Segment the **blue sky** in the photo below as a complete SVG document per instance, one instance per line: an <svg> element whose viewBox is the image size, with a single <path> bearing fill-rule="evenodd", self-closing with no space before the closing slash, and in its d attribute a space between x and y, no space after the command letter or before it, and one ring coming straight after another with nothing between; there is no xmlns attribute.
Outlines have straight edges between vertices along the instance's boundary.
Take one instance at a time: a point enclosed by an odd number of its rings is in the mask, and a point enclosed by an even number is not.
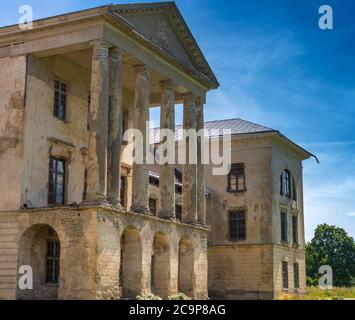
<svg viewBox="0 0 355 320"><path fill-rule="evenodd" d="M353 15L355 3L349 0L302 0L296 1L266 0L177 0L177 4L221 83L220 89L209 94L206 110L206 120L210 120L239 117L277 129L299 144L318 156L321 163L310 160L304 162L306 238L310 239L316 226L322 222L342 226L355 238L355 57L355 26ZM86 8L106 4L106 1L71 0L51 1L47 0L19 1L15 0L2 3L0 26L17 23L19 17L18 10L20 5L27 4L33 7L35 19ZM332 5L334 12L334 30L322 30L318 29L319 7L325 4ZM158 120L158 113L155 109L152 113L153 119ZM177 110L177 119L181 122L181 110ZM136 1L122 1L126 3Z"/></svg>

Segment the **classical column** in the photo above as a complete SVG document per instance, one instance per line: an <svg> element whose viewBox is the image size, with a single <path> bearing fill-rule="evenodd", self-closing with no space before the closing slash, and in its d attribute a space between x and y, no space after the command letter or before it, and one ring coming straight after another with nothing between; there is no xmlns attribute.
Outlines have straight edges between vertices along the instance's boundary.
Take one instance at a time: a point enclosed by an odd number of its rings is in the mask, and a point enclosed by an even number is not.
<svg viewBox="0 0 355 320"><path fill-rule="evenodd" d="M203 163L203 144L204 132L203 135L199 135L197 141L197 209L198 223L202 225L206 225L206 220L205 197L205 166ZM196 130L198 133L204 129L204 101L201 97L196 100Z"/></svg>
<svg viewBox="0 0 355 320"><path fill-rule="evenodd" d="M183 203L182 214L182 218L183 222L188 223L197 223L197 209L196 182L197 178L196 173L196 159L191 155L194 151L196 156L196 140L191 136L186 139L186 163L183 167L183 184L182 199ZM191 93L184 95L183 125L184 130L190 130L194 131L196 128L196 120L195 99Z"/></svg>
<svg viewBox="0 0 355 320"><path fill-rule="evenodd" d="M108 157L108 196L110 203L119 208L121 203L120 194L121 164L121 129L122 107L122 54L116 46L109 51L110 81L109 110Z"/></svg>
<svg viewBox="0 0 355 320"><path fill-rule="evenodd" d="M162 218L173 219L175 218L175 164L160 164L160 178L159 182L160 194L160 208L158 216ZM167 129L174 133L175 133L175 84L170 80L161 82L162 91L161 102L160 129ZM162 130L160 143L165 145L167 138ZM175 151L175 140L173 146ZM173 138L175 139L175 134L173 134ZM166 152L170 152L167 149Z"/></svg>
<svg viewBox="0 0 355 320"><path fill-rule="evenodd" d="M91 43L93 50L92 60L91 89L91 98L89 119L90 123L88 154L88 189L87 202L94 203L99 203L107 198L107 156L108 134L108 121L109 99L109 45L104 41L98 40Z"/></svg>
<svg viewBox="0 0 355 320"><path fill-rule="evenodd" d="M136 74L135 94L134 111L134 129L139 130L141 133L143 140L143 146L140 148L136 148L135 155L137 159L142 159L143 164L138 164L134 162L133 167L132 192L132 205L131 209L135 212L140 213L149 213L149 174L146 162L147 154L147 146L146 142L147 136L147 122L149 119L150 95L150 71L148 67L144 65L135 66Z"/></svg>

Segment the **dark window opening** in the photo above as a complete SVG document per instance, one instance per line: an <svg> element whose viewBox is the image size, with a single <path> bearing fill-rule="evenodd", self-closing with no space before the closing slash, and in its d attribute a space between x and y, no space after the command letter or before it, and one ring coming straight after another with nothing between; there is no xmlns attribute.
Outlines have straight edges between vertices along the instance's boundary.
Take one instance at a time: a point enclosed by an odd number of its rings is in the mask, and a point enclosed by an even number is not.
<svg viewBox="0 0 355 320"><path fill-rule="evenodd" d="M297 289L299 288L299 265L298 263L294 263L294 288Z"/></svg>
<svg viewBox="0 0 355 320"><path fill-rule="evenodd" d="M58 284L59 274L60 252L60 243L59 241L55 241L49 240L48 242L47 240L46 257L46 272L45 276L46 280L46 283L54 284Z"/></svg>
<svg viewBox="0 0 355 320"><path fill-rule="evenodd" d="M182 220L182 206L180 205L176 205L175 208L176 219L180 221Z"/></svg>
<svg viewBox="0 0 355 320"><path fill-rule="evenodd" d="M292 199L295 201L297 201L297 192L296 183L294 177L292 177Z"/></svg>
<svg viewBox="0 0 355 320"><path fill-rule="evenodd" d="M245 240L246 238L246 216L245 211L233 211L229 213L229 236L230 240Z"/></svg>
<svg viewBox="0 0 355 320"><path fill-rule="evenodd" d="M287 242L287 213L283 212L281 212L281 241L286 242Z"/></svg>
<svg viewBox="0 0 355 320"><path fill-rule="evenodd" d="M149 181L150 185L154 186L159 187L159 178L154 177L150 176L149 179Z"/></svg>
<svg viewBox="0 0 355 320"><path fill-rule="evenodd" d="M157 213L157 200L152 198L149 198L149 209L152 214L156 215Z"/></svg>
<svg viewBox="0 0 355 320"><path fill-rule="evenodd" d="M88 103L87 118L87 129L89 132L90 128L90 115L91 99L91 95L89 92L88 99Z"/></svg>
<svg viewBox="0 0 355 320"><path fill-rule="evenodd" d="M281 187L280 188L280 194L288 197L291 198L292 194L292 190L291 192L292 186L292 178L291 173L287 170L285 170L282 174L280 180Z"/></svg>
<svg viewBox="0 0 355 320"><path fill-rule="evenodd" d="M66 170L65 161L56 158L50 157L49 175L48 196L48 205L64 205L65 197L65 172Z"/></svg>
<svg viewBox="0 0 355 320"><path fill-rule="evenodd" d="M245 166L242 162L241 164L232 164L230 172L228 176L228 192L241 192L246 191L245 174Z"/></svg>
<svg viewBox="0 0 355 320"><path fill-rule="evenodd" d="M292 225L293 239L293 243L296 244L298 243L298 217L296 216L292 216Z"/></svg>
<svg viewBox="0 0 355 320"><path fill-rule="evenodd" d="M283 287L284 289L288 289L289 288L288 277L288 263L284 261L282 263L282 273Z"/></svg>
<svg viewBox="0 0 355 320"><path fill-rule="evenodd" d="M121 204L123 208L127 208L126 199L126 194L127 182L127 178L125 176L121 176L120 194L120 196Z"/></svg>
<svg viewBox="0 0 355 320"><path fill-rule="evenodd" d="M66 116L67 98L67 87L65 83L59 80L55 80L54 83L54 113L53 111L54 116L64 121L66 120Z"/></svg>
<svg viewBox="0 0 355 320"><path fill-rule="evenodd" d="M84 181L83 196L83 200L86 200L87 198L88 181L88 169L85 169L84 174Z"/></svg>

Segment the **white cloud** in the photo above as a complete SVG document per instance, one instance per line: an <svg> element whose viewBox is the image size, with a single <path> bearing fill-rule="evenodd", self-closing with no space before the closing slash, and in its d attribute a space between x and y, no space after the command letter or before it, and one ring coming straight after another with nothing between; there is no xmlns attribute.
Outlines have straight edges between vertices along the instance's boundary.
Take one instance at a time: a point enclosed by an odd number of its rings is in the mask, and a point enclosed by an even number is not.
<svg viewBox="0 0 355 320"><path fill-rule="evenodd" d="M350 212L346 215L349 217L355 217L355 211L354 212Z"/></svg>

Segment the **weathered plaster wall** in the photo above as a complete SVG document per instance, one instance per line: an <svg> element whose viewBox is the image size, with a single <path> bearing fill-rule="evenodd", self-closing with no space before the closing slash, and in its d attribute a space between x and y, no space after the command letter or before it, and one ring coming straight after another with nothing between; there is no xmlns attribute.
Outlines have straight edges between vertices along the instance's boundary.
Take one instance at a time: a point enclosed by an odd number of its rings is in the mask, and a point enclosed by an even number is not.
<svg viewBox="0 0 355 320"><path fill-rule="evenodd" d="M61 245L60 272L60 280L58 294L58 299L90 299L95 298L96 294L95 280L96 242L97 222L95 210L86 210L80 211L73 209L62 208L53 210L47 209L41 210L4 212L0 213L0 237L1 241L0 252L0 299L16 299L16 285L18 278L17 272L19 267L24 263L31 266L31 261L18 257L20 240L25 233L38 226L47 226L53 228L58 235ZM29 297L36 298L33 294L38 293L37 299L41 297L39 285L43 288L42 292L46 292L48 289L44 283L44 278L39 282L35 282L35 292L26 292L19 290L17 292L17 298L24 298ZM26 240L25 245L31 245ZM44 265L42 261L42 267L44 270Z"/></svg>
<svg viewBox="0 0 355 320"><path fill-rule="evenodd" d="M48 138L55 138L73 146L73 148L68 148L68 153L71 153L67 175L67 196L66 203L80 203L82 199L84 172L84 159L81 153L81 148L87 148L88 135L87 124L88 99L90 90L90 71L69 60L59 56L55 56L41 59L31 56L28 71L28 84L26 110L27 115L25 133L25 161L22 180L22 202L31 207L43 207L47 206L48 178L48 173L50 150ZM67 82L67 118L65 122L53 117L54 83L55 78Z"/></svg>
<svg viewBox="0 0 355 320"><path fill-rule="evenodd" d="M227 175L217 176L213 175L211 166L207 166L206 171L206 184L210 193L210 197L207 201L207 221L209 226L211 226L211 232L209 238L209 243L211 246L220 245L235 245L228 238L228 226L229 210L242 209L246 210L247 222L247 240L242 244L271 243L271 182L270 170L271 162L271 153L270 146L267 140L244 139L244 140L232 140L232 163L245 163L246 185L247 191L239 193L227 193L228 179Z"/></svg>
<svg viewBox="0 0 355 320"><path fill-rule="evenodd" d="M273 228L273 242L280 245L274 247L274 272L275 294L282 292L282 261L288 261L289 273L289 284L290 292L293 292L293 263L299 262L300 282L300 291L305 290L306 286L305 265L305 255L304 251L305 247L304 218L303 195L303 179L302 158L284 145L273 143L272 146L272 189L273 187L272 196ZM294 201L284 196L280 196L280 174L287 168L295 179L297 192L297 201ZM287 211L288 231L287 235L288 243L281 243L281 227L280 216L281 210ZM298 220L298 246L292 243L293 236L292 233L292 216L297 216Z"/></svg>
<svg viewBox="0 0 355 320"><path fill-rule="evenodd" d="M0 211L5 210L17 210L20 206L20 188L21 184L20 179L21 174L24 149L24 133L25 111L24 103L26 75L26 56L20 56L16 57L0 58L0 84L0 159Z"/></svg>

